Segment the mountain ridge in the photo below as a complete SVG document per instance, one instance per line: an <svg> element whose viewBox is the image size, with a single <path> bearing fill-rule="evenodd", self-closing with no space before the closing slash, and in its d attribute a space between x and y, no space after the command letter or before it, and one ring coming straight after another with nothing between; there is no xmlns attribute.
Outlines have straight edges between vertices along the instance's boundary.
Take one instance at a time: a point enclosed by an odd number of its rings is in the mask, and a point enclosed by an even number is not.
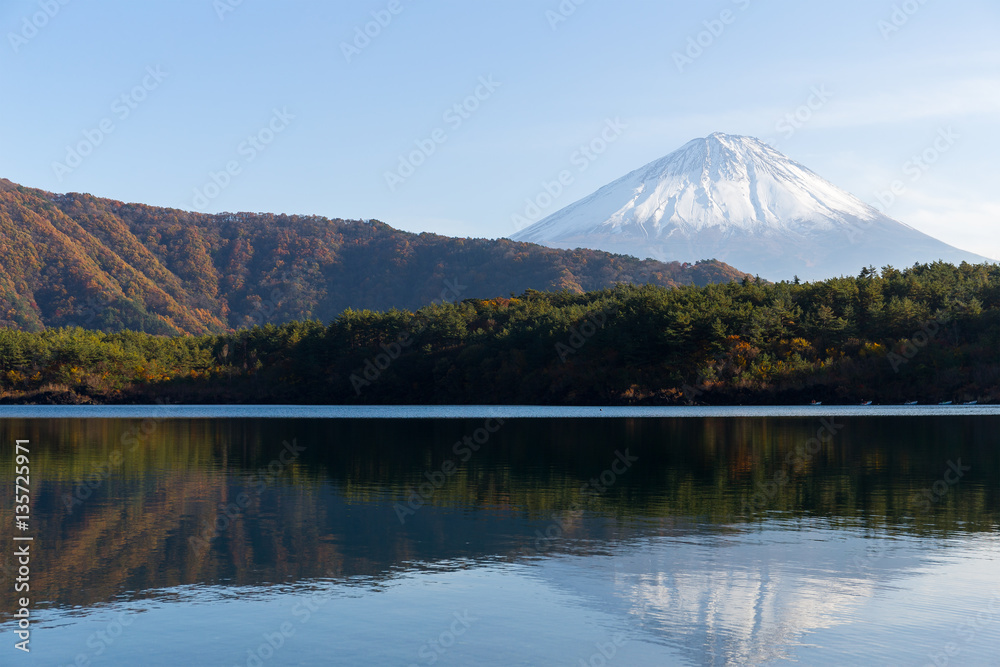
<svg viewBox="0 0 1000 667"><path fill-rule="evenodd" d="M771 279L791 279L795 274L810 280L855 273L862 266L907 265L939 259L956 263L994 261L948 245L887 216L756 138L719 133L690 141L676 151L643 166L513 235L512 239L556 247L587 247L668 261L681 260L704 253Z"/></svg>
<svg viewBox="0 0 1000 667"><path fill-rule="evenodd" d="M109 331L131 329L160 334L220 332L246 326L314 318L331 321L347 308L381 310L422 308L437 299L493 298L532 289L582 292L624 282L674 286L743 279L746 274L716 261L688 264L638 260L597 251L562 251L507 240L465 239L399 231L381 222L255 213L204 214L118 201L80 193L58 194L22 186L0 178L0 326L30 330L73 325Z"/></svg>

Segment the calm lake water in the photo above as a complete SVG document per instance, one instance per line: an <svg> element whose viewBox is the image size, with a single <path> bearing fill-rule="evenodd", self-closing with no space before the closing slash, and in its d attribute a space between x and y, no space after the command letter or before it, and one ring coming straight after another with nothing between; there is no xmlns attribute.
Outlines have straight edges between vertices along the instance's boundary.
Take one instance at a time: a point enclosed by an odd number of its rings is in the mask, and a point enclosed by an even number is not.
<svg viewBox="0 0 1000 667"><path fill-rule="evenodd" d="M1000 410L986 406L875 408L572 409L512 408L0 408L0 638L0 665L607 665L799 664L1000 665ZM15 651L14 442L31 441L31 589L31 654Z"/></svg>

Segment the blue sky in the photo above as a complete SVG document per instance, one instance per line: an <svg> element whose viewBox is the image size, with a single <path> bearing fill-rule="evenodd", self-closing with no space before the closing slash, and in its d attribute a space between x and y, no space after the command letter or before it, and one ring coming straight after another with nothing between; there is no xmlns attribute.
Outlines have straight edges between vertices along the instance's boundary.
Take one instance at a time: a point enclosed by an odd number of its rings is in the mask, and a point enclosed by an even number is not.
<svg viewBox="0 0 1000 667"><path fill-rule="evenodd" d="M836 3L748 0L697 2L566 0L519 2L384 0L349 2L234 0L131 1L5 0L1 5L0 176L29 186L202 211L267 211L382 220L398 228L463 236L507 237L560 172L571 169L573 179L535 217L551 213L630 171L712 131L755 135L873 205L897 183L887 214L959 247L1000 258L1000 196L995 168L1000 149L1000 5L994 0L849 0Z"/></svg>

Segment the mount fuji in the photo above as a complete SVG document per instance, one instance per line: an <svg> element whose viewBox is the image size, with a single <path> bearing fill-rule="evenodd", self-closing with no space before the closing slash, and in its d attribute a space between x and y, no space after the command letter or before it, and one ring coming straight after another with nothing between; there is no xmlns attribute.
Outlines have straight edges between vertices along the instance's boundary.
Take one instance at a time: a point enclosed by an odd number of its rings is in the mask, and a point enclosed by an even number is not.
<svg viewBox="0 0 1000 667"><path fill-rule="evenodd" d="M511 239L559 248L589 248L666 261L689 261L714 258L771 280L791 279L795 274L808 281L855 274L868 265L904 268L918 262L936 261L981 263L994 261L948 245L889 217L757 139L718 133L690 142L673 153L632 172L583 199L514 234Z"/></svg>

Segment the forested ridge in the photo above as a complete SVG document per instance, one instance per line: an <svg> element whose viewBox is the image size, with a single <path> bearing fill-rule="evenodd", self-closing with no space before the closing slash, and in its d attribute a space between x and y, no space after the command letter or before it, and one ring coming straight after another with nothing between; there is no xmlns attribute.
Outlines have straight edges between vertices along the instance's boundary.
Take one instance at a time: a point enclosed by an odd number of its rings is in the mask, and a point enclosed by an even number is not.
<svg viewBox="0 0 1000 667"><path fill-rule="evenodd" d="M652 285L623 285L585 293L526 291L512 298L464 299L409 310L346 310L329 323L312 320L256 327L231 333L168 337L131 332L105 333L75 328L48 329L40 332L0 331L0 391L5 401L26 402L324 403L579 404L794 403L816 399L829 403L1000 400L1000 266L934 263L901 270L865 268L858 275L806 284L743 282L669 288Z"/></svg>
<svg viewBox="0 0 1000 667"><path fill-rule="evenodd" d="M60 195L23 187L0 178L0 326L38 332L46 327L76 326L109 332L131 330L164 335L222 333L253 325L311 319L328 322L348 308L416 309L435 301L517 294L529 289L581 292L627 283L673 286L741 280L746 274L713 259L695 264L665 263L590 250L559 250L505 240L467 239L403 232L377 221L354 221L319 217L247 213L209 215L110 200L83 194Z"/></svg>

